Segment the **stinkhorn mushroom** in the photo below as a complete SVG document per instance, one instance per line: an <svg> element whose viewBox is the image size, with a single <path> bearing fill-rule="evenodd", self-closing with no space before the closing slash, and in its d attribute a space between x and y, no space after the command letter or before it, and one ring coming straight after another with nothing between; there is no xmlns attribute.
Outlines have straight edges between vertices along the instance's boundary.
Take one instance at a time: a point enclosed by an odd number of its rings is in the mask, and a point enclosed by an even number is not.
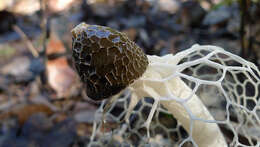
<svg viewBox="0 0 260 147"><path fill-rule="evenodd" d="M145 71L148 65L148 59L142 51L134 42L130 41L126 35L112 29L108 27L99 26L95 25L89 25L82 23L75 28L72 32L73 36L73 57L75 62L75 66L81 79L86 85L87 93L88 97L94 100L102 100L110 97L118 93L134 82L134 80L138 79Z"/></svg>
<svg viewBox="0 0 260 147"><path fill-rule="evenodd" d="M203 147L223 147L227 145L223 136L217 124L215 123L206 123L200 120L207 120L212 121L214 119L198 97L195 94L181 79L178 74L180 69L177 69L176 66L179 62L187 53L180 53L177 55L167 55L162 57L145 55L141 49L123 33L119 32L108 27L81 23L72 30L73 38L73 56L76 69L82 81L86 86L88 97L94 100L101 100L109 98L119 93L126 88L130 89L132 93L131 100L126 117L127 119L129 117L131 112L139 100L144 97L151 97L155 100L149 115L144 125L148 131L148 139L149 137L149 126L159 102L179 120L184 127L191 135L194 144ZM200 118L195 120L194 116Z"/></svg>

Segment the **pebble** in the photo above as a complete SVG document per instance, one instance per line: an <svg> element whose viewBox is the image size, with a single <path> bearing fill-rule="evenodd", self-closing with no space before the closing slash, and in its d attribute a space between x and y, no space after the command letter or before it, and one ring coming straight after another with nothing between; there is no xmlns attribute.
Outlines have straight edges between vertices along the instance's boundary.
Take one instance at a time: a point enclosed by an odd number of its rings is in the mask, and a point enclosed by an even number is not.
<svg viewBox="0 0 260 147"><path fill-rule="evenodd" d="M14 82L20 83L27 82L34 80L36 76L43 72L45 68L44 67L43 62L40 58L30 59L30 58L25 56L21 56L16 58L11 62L0 69L0 73L1 73L5 75L10 76L12 77Z"/></svg>
<svg viewBox="0 0 260 147"><path fill-rule="evenodd" d="M231 12L229 7L225 6L223 6L219 8L208 13L205 17L203 21L203 25L213 25L225 22L225 21L229 21L228 20L231 16Z"/></svg>

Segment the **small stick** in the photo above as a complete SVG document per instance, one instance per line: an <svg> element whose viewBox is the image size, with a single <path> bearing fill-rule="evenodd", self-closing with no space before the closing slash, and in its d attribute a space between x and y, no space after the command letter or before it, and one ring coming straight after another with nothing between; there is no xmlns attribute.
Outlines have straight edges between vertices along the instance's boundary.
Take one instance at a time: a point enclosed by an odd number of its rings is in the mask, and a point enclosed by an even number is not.
<svg viewBox="0 0 260 147"><path fill-rule="evenodd" d="M48 26L49 22L48 15L46 10L47 6L47 4L45 0L40 0L41 7L40 11L41 17L41 21L40 25L42 32L40 39L41 45L42 45L40 53L40 55L42 58L44 62L44 66L46 67L47 61L47 57L46 53L48 42L49 44L50 34L50 30ZM42 84L46 86L48 77L46 70L40 75L41 79Z"/></svg>
<svg viewBox="0 0 260 147"><path fill-rule="evenodd" d="M27 36L20 28L19 26L15 25L13 25L13 28L15 32L19 34L22 38L22 40L24 40L28 48L32 54L35 58L39 57L39 54L35 47L34 47L32 43Z"/></svg>

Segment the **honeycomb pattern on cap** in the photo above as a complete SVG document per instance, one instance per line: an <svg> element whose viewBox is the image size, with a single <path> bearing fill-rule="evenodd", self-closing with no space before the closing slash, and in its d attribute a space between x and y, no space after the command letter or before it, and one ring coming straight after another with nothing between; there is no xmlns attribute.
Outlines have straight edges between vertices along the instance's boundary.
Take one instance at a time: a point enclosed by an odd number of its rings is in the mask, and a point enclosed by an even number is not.
<svg viewBox="0 0 260 147"><path fill-rule="evenodd" d="M148 60L146 56L140 47L139 47L132 41L125 34L107 27L95 25L90 25L83 23L81 23L72 30L72 38L73 42L72 46L73 52L73 56L75 64L76 69L81 79L84 83L86 85L88 98L89 97L94 100L100 100L108 98L118 93L132 83L141 76L145 71L148 65Z"/></svg>

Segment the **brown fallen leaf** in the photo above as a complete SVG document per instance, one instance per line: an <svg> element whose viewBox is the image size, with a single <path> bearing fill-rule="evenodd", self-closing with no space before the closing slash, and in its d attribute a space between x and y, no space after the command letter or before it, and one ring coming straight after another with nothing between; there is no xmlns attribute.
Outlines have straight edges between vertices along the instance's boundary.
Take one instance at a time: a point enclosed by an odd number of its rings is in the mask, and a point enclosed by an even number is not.
<svg viewBox="0 0 260 147"><path fill-rule="evenodd" d="M78 123L76 127L77 129L77 135L82 137L89 136L92 134L93 128L93 124L91 123L92 124L84 123Z"/></svg>
<svg viewBox="0 0 260 147"><path fill-rule="evenodd" d="M67 61L66 57L60 57L55 59L47 61L47 66L48 82L50 86L54 89L57 95L57 98L68 97L70 97L78 94L79 81L77 76L75 72L69 65ZM57 53L65 53L65 48L63 44L58 38L55 34L52 34L48 45L47 48L47 55L49 55Z"/></svg>
<svg viewBox="0 0 260 147"><path fill-rule="evenodd" d="M28 120L33 114L39 113L43 113L49 116L50 114L51 116L54 112L51 109L51 108L46 105L42 104L20 104L22 105L17 105L13 108L6 112L0 114L0 120L9 119L7 118L17 117L19 124L24 124L24 122Z"/></svg>
<svg viewBox="0 0 260 147"><path fill-rule="evenodd" d="M137 35L137 31L136 28L130 28L125 30L122 32L126 33L129 38L133 41L134 41Z"/></svg>

